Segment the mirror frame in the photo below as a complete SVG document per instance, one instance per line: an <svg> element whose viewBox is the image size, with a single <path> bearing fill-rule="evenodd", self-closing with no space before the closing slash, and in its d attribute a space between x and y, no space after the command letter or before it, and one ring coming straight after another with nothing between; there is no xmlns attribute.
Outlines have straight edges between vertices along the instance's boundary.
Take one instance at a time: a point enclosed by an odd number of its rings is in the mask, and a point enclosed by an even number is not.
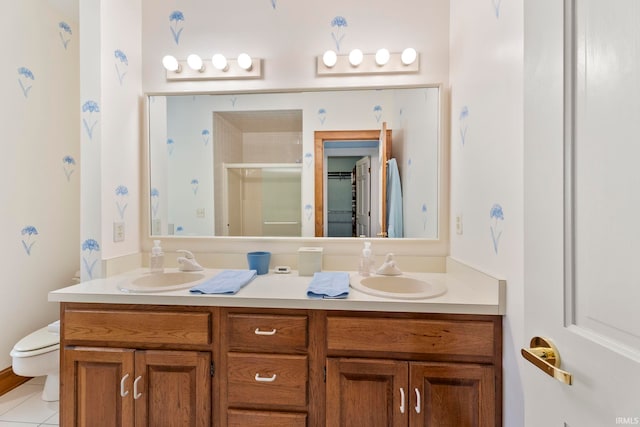
<svg viewBox="0 0 640 427"><path fill-rule="evenodd" d="M362 239L354 237L276 237L216 236L151 236L149 132L149 97L154 96L185 95L185 92L146 92L142 103L144 124L140 141L141 145L140 251L149 252L153 244L153 240L162 239L165 251L170 252L185 248L197 253L245 254L248 245L258 246L275 254L297 255L298 248L302 246L316 246L324 248L325 260L337 261L345 255L353 255L357 257L361 252ZM442 84L423 84L419 85L372 87L337 87L271 90L267 91L232 91L232 93L245 94L291 92L327 91L381 89L405 89L426 87L438 88L440 110L439 125L440 133L439 137L440 143L438 166L438 236L432 239L422 238L404 238L398 239L378 237L370 238L377 253L393 252L396 256L423 257L445 257L449 255L450 233L450 91ZM204 92L187 93L194 95L224 95L228 92Z"/></svg>

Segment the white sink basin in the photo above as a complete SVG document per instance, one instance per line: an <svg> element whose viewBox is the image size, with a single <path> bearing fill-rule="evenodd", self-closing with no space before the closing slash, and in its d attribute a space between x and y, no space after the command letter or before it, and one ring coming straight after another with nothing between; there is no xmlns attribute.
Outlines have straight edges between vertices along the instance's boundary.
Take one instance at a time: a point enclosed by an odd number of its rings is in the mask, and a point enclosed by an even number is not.
<svg viewBox="0 0 640 427"><path fill-rule="evenodd" d="M352 276L351 281L351 287L365 293L376 296L394 299L423 299L436 297L446 293L446 286L438 283L433 283L407 276L372 276L368 277Z"/></svg>
<svg viewBox="0 0 640 427"><path fill-rule="evenodd" d="M196 272L165 272L163 273L148 273L133 279L128 279L119 284L118 287L121 291L128 292L137 292L141 293L148 292L154 292L176 290L182 289L194 286L197 281L205 278L204 274Z"/></svg>

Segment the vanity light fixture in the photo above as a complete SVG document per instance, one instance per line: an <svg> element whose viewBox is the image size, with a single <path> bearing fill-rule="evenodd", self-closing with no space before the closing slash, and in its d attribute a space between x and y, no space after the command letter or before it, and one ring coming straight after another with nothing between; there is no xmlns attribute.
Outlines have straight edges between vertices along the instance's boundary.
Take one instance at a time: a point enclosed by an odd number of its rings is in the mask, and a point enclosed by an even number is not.
<svg viewBox="0 0 640 427"><path fill-rule="evenodd" d="M205 67L203 61L201 57L195 54L190 54L187 58L187 63L191 69L199 72L203 72L205 71Z"/></svg>
<svg viewBox="0 0 640 427"><path fill-rule="evenodd" d="M233 79L257 79L262 78L262 60L258 58L251 58L247 53L242 53L235 59L228 59L221 54L214 54L211 60L211 66L207 66L199 55L193 54L189 55L186 61L178 60L174 57L170 55L165 56L162 61L163 65L166 70L166 78L168 81L189 80L210 80Z"/></svg>
<svg viewBox="0 0 640 427"><path fill-rule="evenodd" d="M375 57L376 64L379 66L383 66L387 64L389 62L390 58L390 53L388 49L382 48L376 52Z"/></svg>
<svg viewBox="0 0 640 427"><path fill-rule="evenodd" d="M323 63L326 67L331 68L336 65L337 61L337 55L335 51L331 50L327 50L323 55L322 59Z"/></svg>
<svg viewBox="0 0 640 427"><path fill-rule="evenodd" d="M326 51L322 56L318 56L316 62L318 76L382 74L418 73L419 69L418 53L412 48L407 48L401 53L392 53L388 50L384 48L378 50L375 54L365 54L359 49L354 49L347 55L338 55L332 51Z"/></svg>
<svg viewBox="0 0 640 427"><path fill-rule="evenodd" d="M348 60L349 58L349 63L354 67L358 67L362 62L364 58L364 56L363 52L359 49L354 49L349 53Z"/></svg>
<svg viewBox="0 0 640 427"><path fill-rule="evenodd" d="M180 65L178 61L175 57L170 55L167 55L163 57L162 61L164 68L168 71L176 73L180 73L182 71Z"/></svg>
<svg viewBox="0 0 640 427"><path fill-rule="evenodd" d="M414 63L416 61L417 57L417 53L415 49L413 48L408 48L404 49L401 55L401 60L404 65L410 65Z"/></svg>

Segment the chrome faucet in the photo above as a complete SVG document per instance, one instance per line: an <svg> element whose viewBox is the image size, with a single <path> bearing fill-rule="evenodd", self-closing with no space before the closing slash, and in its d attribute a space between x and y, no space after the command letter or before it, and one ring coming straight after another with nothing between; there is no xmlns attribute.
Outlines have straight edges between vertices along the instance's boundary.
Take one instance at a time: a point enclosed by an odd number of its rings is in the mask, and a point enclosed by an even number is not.
<svg viewBox="0 0 640 427"><path fill-rule="evenodd" d="M178 253L184 254L184 256L178 256L177 260L179 264L179 271L200 271L204 269L195 259L193 253L187 250L177 250Z"/></svg>

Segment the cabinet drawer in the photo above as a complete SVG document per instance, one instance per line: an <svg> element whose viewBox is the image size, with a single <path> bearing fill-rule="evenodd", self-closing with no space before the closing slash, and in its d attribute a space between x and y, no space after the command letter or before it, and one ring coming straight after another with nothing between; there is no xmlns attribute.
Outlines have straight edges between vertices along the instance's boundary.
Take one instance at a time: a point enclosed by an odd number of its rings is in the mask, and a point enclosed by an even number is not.
<svg viewBox="0 0 640 427"><path fill-rule="evenodd" d="M297 355L270 355L250 353L229 353L227 362L228 382L228 402L230 406L265 405L284 407L293 407L304 408L307 403L308 363L307 356Z"/></svg>
<svg viewBox="0 0 640 427"><path fill-rule="evenodd" d="M277 412L256 411L228 409L227 427L245 427L249 426L258 427L306 427L307 414L303 413Z"/></svg>
<svg viewBox="0 0 640 427"><path fill-rule="evenodd" d="M206 345L211 343L211 314L207 312L179 312L145 311L107 310L87 310L69 309L64 312L63 330L65 341L71 342L96 341L104 341L121 343L142 344L169 344Z"/></svg>
<svg viewBox="0 0 640 427"><path fill-rule="evenodd" d="M359 317L336 317L327 318L327 341L329 354L338 354L364 352L369 354L379 352L407 355L413 354L476 357L490 358L494 356L494 322L471 320L444 320Z"/></svg>
<svg viewBox="0 0 640 427"><path fill-rule="evenodd" d="M266 315L230 313L227 318L228 322L228 340L229 350L234 351L276 352L280 353L289 352L306 352L307 346L307 317L294 315Z"/></svg>

